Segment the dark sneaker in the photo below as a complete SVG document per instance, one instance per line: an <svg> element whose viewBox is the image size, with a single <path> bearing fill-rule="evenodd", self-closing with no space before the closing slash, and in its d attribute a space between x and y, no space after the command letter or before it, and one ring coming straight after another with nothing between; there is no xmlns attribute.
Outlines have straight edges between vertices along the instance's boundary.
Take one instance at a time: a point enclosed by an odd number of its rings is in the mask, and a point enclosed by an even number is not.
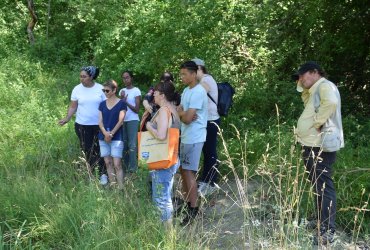
<svg viewBox="0 0 370 250"><path fill-rule="evenodd" d="M306 225L305 226L306 229L309 230L317 230L318 226L318 221L315 219L307 221Z"/></svg>
<svg viewBox="0 0 370 250"><path fill-rule="evenodd" d="M190 207L189 201L187 204L186 202L182 200L182 203L181 201L175 202L174 203L174 204L176 208L173 215L175 216L173 217L178 217L182 214L187 212L188 210L189 205Z"/></svg>
<svg viewBox="0 0 370 250"><path fill-rule="evenodd" d="M185 226L192 223L198 214L199 212L199 208L197 207L190 207L190 203L188 208L187 213L183 219L180 224L181 226Z"/></svg>
<svg viewBox="0 0 370 250"><path fill-rule="evenodd" d="M325 231L320 233L320 236L317 235L317 233L314 235L313 240L313 244L316 245L320 245L325 246L329 245L334 242L334 230L327 230Z"/></svg>

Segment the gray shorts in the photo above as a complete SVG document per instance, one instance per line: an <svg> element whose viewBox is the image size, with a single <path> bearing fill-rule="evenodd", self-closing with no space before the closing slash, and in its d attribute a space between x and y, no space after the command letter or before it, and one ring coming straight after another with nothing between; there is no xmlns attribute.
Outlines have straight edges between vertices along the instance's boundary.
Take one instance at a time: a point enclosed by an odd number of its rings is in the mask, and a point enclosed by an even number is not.
<svg viewBox="0 0 370 250"><path fill-rule="evenodd" d="M200 163L200 157L201 155L204 142L200 142L200 143L189 144L185 144L181 143L180 146L180 161L182 169L187 170L198 171L199 161Z"/></svg>

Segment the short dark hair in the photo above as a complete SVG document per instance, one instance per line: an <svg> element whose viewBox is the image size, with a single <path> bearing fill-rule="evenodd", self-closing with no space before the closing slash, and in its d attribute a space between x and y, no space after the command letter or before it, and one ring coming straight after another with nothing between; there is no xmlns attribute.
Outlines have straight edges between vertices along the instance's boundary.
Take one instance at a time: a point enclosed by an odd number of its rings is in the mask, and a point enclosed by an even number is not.
<svg viewBox="0 0 370 250"><path fill-rule="evenodd" d="M198 68L197 64L193 61L186 61L180 65L180 69L186 69L192 72L195 72L196 73L198 69Z"/></svg>

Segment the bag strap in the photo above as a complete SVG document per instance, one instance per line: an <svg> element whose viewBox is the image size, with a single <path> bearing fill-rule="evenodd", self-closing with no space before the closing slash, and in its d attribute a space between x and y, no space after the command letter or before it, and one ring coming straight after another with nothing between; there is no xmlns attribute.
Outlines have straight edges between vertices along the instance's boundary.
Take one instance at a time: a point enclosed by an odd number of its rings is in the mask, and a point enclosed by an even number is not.
<svg viewBox="0 0 370 250"><path fill-rule="evenodd" d="M321 100L319 91L321 90L319 89L321 84L321 83L316 87L315 91L313 99L314 97L314 105L315 113L318 113L318 108L319 110Z"/></svg>
<svg viewBox="0 0 370 250"><path fill-rule="evenodd" d="M170 128L172 124L171 121L171 119L173 123L172 113L168 107L166 106L163 107L166 108L167 109L168 121L168 128ZM155 117L159 114L159 111L162 107L154 114L154 115L151 120L151 122L154 121Z"/></svg>
<svg viewBox="0 0 370 250"><path fill-rule="evenodd" d="M168 129L171 128L172 122L173 124L172 114L171 110L166 106L165 107L167 108L168 122Z"/></svg>
<svg viewBox="0 0 370 250"><path fill-rule="evenodd" d="M216 105L217 107L217 104L213 98L211 97L209 93L207 93L207 95Z"/></svg>
<svg viewBox="0 0 370 250"><path fill-rule="evenodd" d="M149 112L145 111L141 119L139 130L139 132L141 132L146 124L148 117L150 114Z"/></svg>

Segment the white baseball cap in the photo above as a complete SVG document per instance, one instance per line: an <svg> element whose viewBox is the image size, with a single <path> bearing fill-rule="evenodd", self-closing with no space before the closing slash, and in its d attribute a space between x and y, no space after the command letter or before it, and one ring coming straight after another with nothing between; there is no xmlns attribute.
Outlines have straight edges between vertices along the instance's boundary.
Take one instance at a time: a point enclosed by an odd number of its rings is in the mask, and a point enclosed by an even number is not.
<svg viewBox="0 0 370 250"><path fill-rule="evenodd" d="M197 66L205 66L205 62L201 59L197 58L195 58L191 60L196 63Z"/></svg>

